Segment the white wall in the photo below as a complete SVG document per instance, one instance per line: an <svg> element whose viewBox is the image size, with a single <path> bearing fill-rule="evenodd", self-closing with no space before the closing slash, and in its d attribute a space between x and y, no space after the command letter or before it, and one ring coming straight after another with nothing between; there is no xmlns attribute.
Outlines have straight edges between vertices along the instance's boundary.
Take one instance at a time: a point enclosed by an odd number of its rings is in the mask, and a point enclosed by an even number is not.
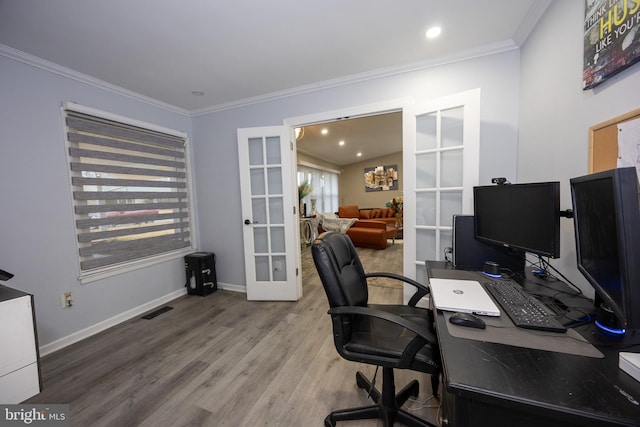
<svg viewBox="0 0 640 427"><path fill-rule="evenodd" d="M520 123L519 129L518 182L557 180L561 181L561 209L571 208L569 178L588 174L588 129L592 126L637 108L640 83L640 63L630 67L591 90L582 91L583 39L584 1L553 1L521 50ZM572 221L564 218L561 222L561 257L553 263L573 282L593 296L593 290L576 269L573 229Z"/></svg>
<svg viewBox="0 0 640 427"><path fill-rule="evenodd" d="M34 294L40 346L47 345L111 319L156 299L181 290L184 284L184 265L181 259L83 285L79 284L72 205L62 117L60 108L63 101L71 101L117 114L190 133L190 119L188 115L162 108L58 74L0 55L0 193L2 200L0 207L0 267L16 275L6 285ZM70 308L62 309L60 295L66 291L72 291L75 304Z"/></svg>
<svg viewBox="0 0 640 427"><path fill-rule="evenodd" d="M487 184L493 176L504 176L515 179L516 166L519 71L519 51L513 50L493 55L418 71L341 86L230 110L199 115L193 118L193 131L195 146L195 163L198 204L200 216L201 249L215 252L218 260L218 277L221 282L244 286L245 276L243 264L242 227L236 133L236 128L273 125L279 125L287 118L304 116L361 105L372 104L407 97L419 99L431 99L481 87L481 140L480 181Z"/></svg>

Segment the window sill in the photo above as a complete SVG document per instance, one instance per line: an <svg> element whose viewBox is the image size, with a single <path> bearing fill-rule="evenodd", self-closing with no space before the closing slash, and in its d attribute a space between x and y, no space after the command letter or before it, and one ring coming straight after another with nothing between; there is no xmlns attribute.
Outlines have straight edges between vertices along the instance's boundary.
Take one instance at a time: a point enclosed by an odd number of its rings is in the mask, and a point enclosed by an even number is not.
<svg viewBox="0 0 640 427"><path fill-rule="evenodd" d="M78 278L81 284L86 284L118 275L170 261L181 258L185 255L194 251L194 248L188 248L152 257L142 259L115 266L110 267L90 272L82 273Z"/></svg>

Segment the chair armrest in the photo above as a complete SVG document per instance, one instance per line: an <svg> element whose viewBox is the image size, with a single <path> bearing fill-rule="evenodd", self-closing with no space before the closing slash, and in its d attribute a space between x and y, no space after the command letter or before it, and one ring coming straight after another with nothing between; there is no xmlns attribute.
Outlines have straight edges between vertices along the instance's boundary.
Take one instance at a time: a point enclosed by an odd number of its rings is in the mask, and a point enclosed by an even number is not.
<svg viewBox="0 0 640 427"><path fill-rule="evenodd" d="M414 286L416 288L416 292L412 296L409 301L407 305L413 307L414 307L421 298L430 293L430 289L418 282L405 276L393 273L380 272L366 273L365 276L367 278L381 277L390 278L396 280L401 281Z"/></svg>
<svg viewBox="0 0 640 427"><path fill-rule="evenodd" d="M379 318L401 326L408 330L409 330L430 343L436 343L437 339L433 333L427 329L421 328L416 324L404 318L391 313L366 307L358 306L341 306L339 307L334 307L329 309L328 314L333 315L360 315Z"/></svg>

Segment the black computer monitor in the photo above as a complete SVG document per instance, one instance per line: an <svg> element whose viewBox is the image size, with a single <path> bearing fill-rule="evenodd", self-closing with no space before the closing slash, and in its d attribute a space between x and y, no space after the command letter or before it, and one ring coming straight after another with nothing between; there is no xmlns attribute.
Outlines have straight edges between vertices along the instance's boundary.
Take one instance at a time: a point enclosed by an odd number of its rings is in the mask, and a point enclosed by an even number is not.
<svg viewBox="0 0 640 427"><path fill-rule="evenodd" d="M481 241L528 252L542 256L556 258L560 257L560 187L559 182L543 182L541 183L509 184L474 187L475 237Z"/></svg>
<svg viewBox="0 0 640 427"><path fill-rule="evenodd" d="M595 290L602 303L596 322L601 329L610 334L624 335L626 330L640 330L640 208L638 179L635 168L620 168L575 178L570 180L573 207L578 271L582 273Z"/></svg>

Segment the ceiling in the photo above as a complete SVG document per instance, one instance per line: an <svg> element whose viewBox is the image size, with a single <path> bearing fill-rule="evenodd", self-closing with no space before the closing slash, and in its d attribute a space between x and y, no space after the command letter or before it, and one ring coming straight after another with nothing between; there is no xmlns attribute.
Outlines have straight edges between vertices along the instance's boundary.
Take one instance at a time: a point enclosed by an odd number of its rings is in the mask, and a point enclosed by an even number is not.
<svg viewBox="0 0 640 427"><path fill-rule="evenodd" d="M0 54L45 60L62 70L69 70L192 114L222 109L343 83L391 74L399 71L435 65L488 52L516 48L523 42L551 0L457 0L453 2L438 0L269 0L193 0L171 1L143 0L0 0ZM427 28L436 24L442 26L442 35L437 40L427 40L424 35Z"/></svg>
<svg viewBox="0 0 640 427"><path fill-rule="evenodd" d="M402 151L402 112L395 112L366 117L352 118L345 118L332 122L303 127L304 131L296 143L298 151L319 159L341 166L376 158ZM344 145L339 145L340 141L344 141ZM321 133L326 128L326 134Z"/></svg>

